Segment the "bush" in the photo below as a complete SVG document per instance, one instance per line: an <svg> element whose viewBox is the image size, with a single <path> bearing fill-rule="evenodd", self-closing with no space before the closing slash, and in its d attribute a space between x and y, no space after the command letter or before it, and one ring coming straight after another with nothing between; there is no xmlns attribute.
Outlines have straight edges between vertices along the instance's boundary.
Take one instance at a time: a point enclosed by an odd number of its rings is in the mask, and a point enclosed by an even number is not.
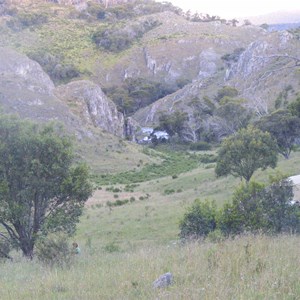
<svg viewBox="0 0 300 300"><path fill-rule="evenodd" d="M282 233L284 232L289 233L291 232L300 233L300 208L295 205L290 205L293 198L293 186L288 180L284 179L279 181L273 182L270 186L266 187L263 185L255 182L251 182L247 185L243 184L235 191L232 204L227 204L225 205L220 217L219 224L220 229L227 235L234 235L249 231L247 232Z"/></svg>
<svg viewBox="0 0 300 300"><path fill-rule="evenodd" d="M69 245L68 240L66 235L61 233L52 234L47 236L48 237L43 237L39 239L36 245L36 254L38 259L45 264L49 266L53 266L68 267L71 265L73 256L71 249Z"/></svg>
<svg viewBox="0 0 300 300"><path fill-rule="evenodd" d="M183 220L180 223L180 238L198 238L207 236L210 232L214 231L217 227L217 215L218 215L216 206L215 202L211 202L207 201L203 202L198 199L196 199L194 203L184 216Z"/></svg>
<svg viewBox="0 0 300 300"><path fill-rule="evenodd" d="M187 212L180 224L180 236L183 238L197 238L209 236L211 240L217 240L223 236L235 235L249 232L256 233L261 232L269 234L288 233L300 233L300 206L292 204L293 194L293 188L292 184L289 180L276 177L267 188L264 184L253 182L240 185L234 193L232 203L225 204L222 210L218 213L214 202L202 202L198 199Z"/></svg>
<svg viewBox="0 0 300 300"><path fill-rule="evenodd" d="M212 147L211 146L209 143L202 141L194 143L193 142L190 146L190 150L196 151L200 151L211 150Z"/></svg>
<svg viewBox="0 0 300 300"><path fill-rule="evenodd" d="M217 156L212 154L204 154L200 156L200 162L205 164L209 164L214 163L217 161Z"/></svg>

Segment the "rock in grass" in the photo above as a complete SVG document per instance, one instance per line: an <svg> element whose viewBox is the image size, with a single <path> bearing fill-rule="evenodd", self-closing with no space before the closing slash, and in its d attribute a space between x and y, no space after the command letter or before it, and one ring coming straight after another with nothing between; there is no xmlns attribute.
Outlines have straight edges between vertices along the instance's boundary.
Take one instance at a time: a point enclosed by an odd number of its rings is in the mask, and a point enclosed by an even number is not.
<svg viewBox="0 0 300 300"><path fill-rule="evenodd" d="M169 272L162 275L157 279L153 282L153 287L156 288L164 288L172 284L173 282L173 275Z"/></svg>

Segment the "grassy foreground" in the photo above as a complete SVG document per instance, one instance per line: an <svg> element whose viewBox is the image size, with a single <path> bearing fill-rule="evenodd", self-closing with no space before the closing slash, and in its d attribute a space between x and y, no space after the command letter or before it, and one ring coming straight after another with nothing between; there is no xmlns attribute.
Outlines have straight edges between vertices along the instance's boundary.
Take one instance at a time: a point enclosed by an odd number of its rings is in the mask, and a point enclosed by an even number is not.
<svg viewBox="0 0 300 300"><path fill-rule="evenodd" d="M68 268L48 267L35 260L31 263L18 255L13 261L0 262L0 299L101 299L221 299L300 299L300 257L299 253L300 237L284 235L275 237L257 236L244 236L231 240L220 241L213 243L209 241L182 245L178 239L178 224L187 208L195 198L206 199L215 199L219 206L229 199L235 186L239 183L239 179L230 177L216 179L211 164L200 164L198 168L185 173L176 172L176 177L168 176L136 184L126 191L124 185L102 186L87 203L86 207L77 231L76 240L80 245L82 252ZM277 169L289 175L299 174L300 152L295 152L289 160L280 160ZM156 290L152 288L153 281L166 272L171 272L174 277L174 284L168 288ZM255 173L255 180L266 181L268 174L274 174L275 170ZM112 202L125 199L133 199L124 205L109 207L107 201Z"/></svg>
<svg viewBox="0 0 300 300"><path fill-rule="evenodd" d="M300 292L299 269L300 262L299 251L300 238L293 236L268 237L260 236L245 236L234 240L228 240L216 243L196 243L185 245L174 244L158 247L143 247L136 251L111 253L89 249L76 258L75 264L68 269L60 269L43 267L37 262L28 262L21 259L13 263L7 263L1 266L1 299L151 299L299 299ZM174 279L174 284L167 289L152 289L152 282L160 275L168 271L172 272Z"/></svg>

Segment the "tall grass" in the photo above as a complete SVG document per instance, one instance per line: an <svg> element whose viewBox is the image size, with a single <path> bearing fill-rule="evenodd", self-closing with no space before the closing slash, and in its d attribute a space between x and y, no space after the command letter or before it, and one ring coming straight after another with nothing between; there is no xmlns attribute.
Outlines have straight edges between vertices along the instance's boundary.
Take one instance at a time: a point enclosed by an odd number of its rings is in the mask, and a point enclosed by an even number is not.
<svg viewBox="0 0 300 300"><path fill-rule="evenodd" d="M300 270L299 247L300 237L284 235L276 237L256 236L245 236L216 243L205 242L182 245L174 244L158 247L144 247L137 250L126 252L105 252L105 250L87 249L77 256L74 265L66 269L49 268L41 265L37 262L29 262L22 259L16 262L9 262L1 265L0 283L1 287L1 299L123 299L241 299L299 299L300 291L299 274ZM157 277L166 272L171 272L174 277L174 284L165 289L153 289L152 283Z"/></svg>

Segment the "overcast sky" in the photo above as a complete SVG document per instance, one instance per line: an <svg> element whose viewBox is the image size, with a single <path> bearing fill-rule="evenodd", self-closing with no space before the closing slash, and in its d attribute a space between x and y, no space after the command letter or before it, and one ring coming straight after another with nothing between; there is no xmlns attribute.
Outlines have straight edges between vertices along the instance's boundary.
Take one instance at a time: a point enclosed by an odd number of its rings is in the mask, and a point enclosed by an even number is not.
<svg viewBox="0 0 300 300"><path fill-rule="evenodd" d="M282 11L291 11L300 10L300 0L233 0L167 0L167 2L172 2L174 5L179 7L186 11L190 9L192 11L197 11L200 13L207 13L211 15L217 15L221 17L228 18L240 18L261 15L273 12Z"/></svg>

